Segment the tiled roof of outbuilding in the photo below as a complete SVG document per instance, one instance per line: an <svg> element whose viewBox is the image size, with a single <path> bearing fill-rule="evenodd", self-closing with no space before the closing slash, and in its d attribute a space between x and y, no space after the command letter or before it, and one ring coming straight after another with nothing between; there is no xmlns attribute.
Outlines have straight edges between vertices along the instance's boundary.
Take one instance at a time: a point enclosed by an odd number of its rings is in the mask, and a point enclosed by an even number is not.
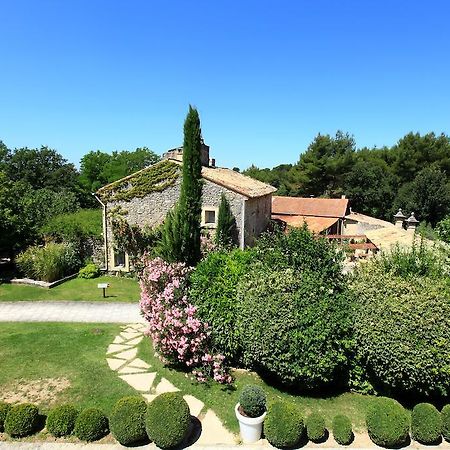
<svg viewBox="0 0 450 450"><path fill-rule="evenodd" d="M344 218L346 214L348 206L348 199L307 198L297 197L291 197L273 196L272 201L272 214L307 216L343 218Z"/></svg>

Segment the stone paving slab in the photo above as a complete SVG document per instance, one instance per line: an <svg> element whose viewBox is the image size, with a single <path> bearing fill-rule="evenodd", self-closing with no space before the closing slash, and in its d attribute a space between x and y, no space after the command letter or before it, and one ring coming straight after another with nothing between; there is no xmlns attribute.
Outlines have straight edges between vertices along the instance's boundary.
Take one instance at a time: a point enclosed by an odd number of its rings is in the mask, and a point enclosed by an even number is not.
<svg viewBox="0 0 450 450"><path fill-rule="evenodd" d="M17 302L0 302L0 322L74 322L97 323L144 323L144 320L140 314L138 303L85 302L77 302L55 301L51 302L43 301L21 301Z"/></svg>

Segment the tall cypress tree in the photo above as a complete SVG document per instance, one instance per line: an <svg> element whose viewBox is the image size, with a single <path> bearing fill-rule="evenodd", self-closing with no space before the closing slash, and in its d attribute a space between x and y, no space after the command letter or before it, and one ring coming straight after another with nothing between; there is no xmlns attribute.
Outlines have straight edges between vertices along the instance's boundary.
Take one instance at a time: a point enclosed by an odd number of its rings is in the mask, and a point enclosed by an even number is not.
<svg viewBox="0 0 450 450"><path fill-rule="evenodd" d="M220 246L229 246L235 244L237 240L237 227L235 218L232 212L228 201L222 192L221 201L219 206L217 227L215 237L215 243Z"/></svg>

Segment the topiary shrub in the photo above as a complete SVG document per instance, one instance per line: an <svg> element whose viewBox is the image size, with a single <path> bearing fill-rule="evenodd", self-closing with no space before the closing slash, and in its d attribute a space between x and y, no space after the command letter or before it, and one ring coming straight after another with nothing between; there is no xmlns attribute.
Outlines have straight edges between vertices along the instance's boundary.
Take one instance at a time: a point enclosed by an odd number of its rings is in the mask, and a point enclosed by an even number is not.
<svg viewBox="0 0 450 450"><path fill-rule="evenodd" d="M89 442L101 439L103 437L109 432L108 419L100 409L96 408L89 408L82 411L78 416L75 423L74 434L81 440Z"/></svg>
<svg viewBox="0 0 450 450"><path fill-rule="evenodd" d="M252 385L246 385L243 389L240 395L239 400L240 407L243 413L248 417L254 418L263 415L266 410L266 395L264 391L260 386Z"/></svg>
<svg viewBox="0 0 450 450"><path fill-rule="evenodd" d="M414 276L404 278L385 271L382 264L375 260L361 266L357 270L351 284L351 288L354 294L354 306L355 359L360 361L361 369L368 377L371 383L378 391L401 395L421 395L443 397L450 396L450 317L449 286L445 280Z"/></svg>
<svg viewBox="0 0 450 450"><path fill-rule="evenodd" d="M39 423L39 412L37 406L29 403L22 404L16 405L10 408L6 416L4 427L5 432L12 437L24 437L32 434L37 430Z"/></svg>
<svg viewBox="0 0 450 450"><path fill-rule="evenodd" d="M333 436L336 442L340 445L350 445L354 438L354 436L352 428L352 424L350 420L347 416L343 415L337 415L333 418L332 427Z"/></svg>
<svg viewBox="0 0 450 450"><path fill-rule="evenodd" d="M366 416L366 423L369 436L373 442L377 445L390 448L402 445L406 442L409 434L409 418L405 409L397 401L385 397L381 397L373 400L369 407Z"/></svg>
<svg viewBox="0 0 450 450"><path fill-rule="evenodd" d="M159 447L164 449L174 447L180 444L186 436L189 429L190 421L190 413L188 404L179 393L174 392L162 394L155 398L148 406L146 416L146 430L149 438Z"/></svg>
<svg viewBox="0 0 450 450"><path fill-rule="evenodd" d="M440 412L432 405L428 403L421 403L416 405L413 409L411 417L411 434L413 439L422 444L437 444L441 436L442 428L442 420Z"/></svg>
<svg viewBox="0 0 450 450"><path fill-rule="evenodd" d="M74 405L68 404L58 406L52 409L49 413L46 420L46 427L50 434L56 437L68 436L74 431L75 423L79 413L78 409Z"/></svg>
<svg viewBox="0 0 450 450"><path fill-rule="evenodd" d="M321 414L317 413L311 413L306 420L306 426L307 436L309 440L316 443L321 442L326 439L327 431L325 425L325 419Z"/></svg>
<svg viewBox="0 0 450 450"><path fill-rule="evenodd" d="M304 421L301 413L296 405L282 401L276 401L270 405L264 423L264 434L269 443L275 447L279 448L294 447L300 440L304 433Z"/></svg>
<svg viewBox="0 0 450 450"><path fill-rule="evenodd" d="M98 277L100 274L100 270L98 266L92 263L88 263L85 267L81 268L79 272L78 273L78 278L88 279L92 279Z"/></svg>
<svg viewBox="0 0 450 450"><path fill-rule="evenodd" d="M243 362L245 366L269 376L285 385L299 387L303 389L317 390L345 379L347 371L347 355L351 332L349 306L349 302L344 287L322 278L321 274L308 270L300 271L289 268L283 269L269 268L264 265L255 265L241 281L238 288L239 310L237 325L243 351Z"/></svg>
<svg viewBox="0 0 450 450"><path fill-rule="evenodd" d="M8 403L4 402L0 402L0 432L3 432L4 430L4 425L7 414L11 408L11 405Z"/></svg>
<svg viewBox="0 0 450 450"><path fill-rule="evenodd" d="M140 397L124 397L117 402L113 408L109 420L111 433L118 442L123 445L130 445L139 443L144 441L147 439L147 435L145 427L145 419L147 408L147 403Z"/></svg>
<svg viewBox="0 0 450 450"><path fill-rule="evenodd" d="M441 413L442 423L442 435L446 441L450 441L450 404L444 406Z"/></svg>

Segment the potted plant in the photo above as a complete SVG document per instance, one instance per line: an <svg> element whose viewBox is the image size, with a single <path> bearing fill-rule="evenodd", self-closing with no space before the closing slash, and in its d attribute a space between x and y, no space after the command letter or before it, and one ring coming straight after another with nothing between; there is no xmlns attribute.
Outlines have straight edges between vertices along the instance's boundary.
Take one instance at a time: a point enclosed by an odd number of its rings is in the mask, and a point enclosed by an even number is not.
<svg viewBox="0 0 450 450"><path fill-rule="evenodd" d="M254 385L246 385L242 391L239 400L235 407L235 413L240 425L240 433L244 443L252 443L256 442L261 438L263 421L264 421L266 414L266 397L265 393L261 387Z"/></svg>

